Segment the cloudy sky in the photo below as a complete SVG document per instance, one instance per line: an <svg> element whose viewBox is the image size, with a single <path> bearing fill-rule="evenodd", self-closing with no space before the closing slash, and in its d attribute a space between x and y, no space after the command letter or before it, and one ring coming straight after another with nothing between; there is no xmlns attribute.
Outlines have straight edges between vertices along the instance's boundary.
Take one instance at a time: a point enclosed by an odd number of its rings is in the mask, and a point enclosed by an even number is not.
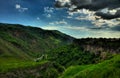
<svg viewBox="0 0 120 78"><path fill-rule="evenodd" d="M120 38L120 0L0 0L0 22L3 23L21 24L26 25L34 26L39 27L44 29L53 30L58 30L62 32L70 35L77 38L95 37L97 38L101 37L110 38Z"/></svg>

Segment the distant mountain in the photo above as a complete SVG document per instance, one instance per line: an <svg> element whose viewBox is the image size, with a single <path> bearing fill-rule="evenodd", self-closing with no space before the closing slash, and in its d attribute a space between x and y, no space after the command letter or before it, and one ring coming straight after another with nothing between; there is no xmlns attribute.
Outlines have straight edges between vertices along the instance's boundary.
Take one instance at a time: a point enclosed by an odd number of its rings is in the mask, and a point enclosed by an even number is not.
<svg viewBox="0 0 120 78"><path fill-rule="evenodd" d="M60 32L56 30L51 31L49 30L44 30L40 28L35 27L25 26L17 24L6 24L0 23L0 57L20 57L25 58L38 57L42 55L45 51L59 47L65 45L72 43L72 42L74 38Z"/></svg>

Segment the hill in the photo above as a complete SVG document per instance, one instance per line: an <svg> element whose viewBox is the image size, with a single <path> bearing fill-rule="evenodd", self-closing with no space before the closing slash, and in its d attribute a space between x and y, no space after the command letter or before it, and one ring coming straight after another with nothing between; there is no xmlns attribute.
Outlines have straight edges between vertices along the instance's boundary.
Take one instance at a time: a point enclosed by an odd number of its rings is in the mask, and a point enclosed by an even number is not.
<svg viewBox="0 0 120 78"><path fill-rule="evenodd" d="M120 71L120 55L116 55L118 56L113 56L115 57L109 60L104 61L100 63L96 64L78 66L72 66L66 69L66 71L62 74L63 75L58 78L120 78L120 73L119 75Z"/></svg>
<svg viewBox="0 0 120 78"><path fill-rule="evenodd" d="M6 78L13 77L11 78L20 77L26 78L33 77L51 78L55 78L65 69L61 65L53 63L54 62L49 62L49 60L45 59L43 59L46 56L42 57L44 54L45 56L45 52L52 49L60 47L64 45L66 45L71 44L74 38L60 32L56 30L51 31L49 30L44 30L40 28L35 27L25 26L17 24L6 24L0 23L0 77L2 78ZM40 62L36 62L36 59L40 60L38 61ZM39 59L40 57L41 59Z"/></svg>
<svg viewBox="0 0 120 78"><path fill-rule="evenodd" d="M0 57L15 57L19 58L17 57L23 58L40 57L43 53L44 55L44 52L51 49L56 48L63 45L70 44L74 38L71 37L60 32L56 30L51 31L47 30L44 30L40 28L27 26L24 26L16 24L2 24L1 22L0 27Z"/></svg>

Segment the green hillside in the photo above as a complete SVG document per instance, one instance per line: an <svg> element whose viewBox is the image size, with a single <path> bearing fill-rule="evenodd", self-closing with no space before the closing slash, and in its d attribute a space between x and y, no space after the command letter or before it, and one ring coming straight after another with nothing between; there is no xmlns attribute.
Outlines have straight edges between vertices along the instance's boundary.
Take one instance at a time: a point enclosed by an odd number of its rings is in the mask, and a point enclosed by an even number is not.
<svg viewBox="0 0 120 78"><path fill-rule="evenodd" d="M1 66L0 64L0 78L56 78L64 71L64 67L61 66L57 64L47 61L36 62L30 61L24 61L12 59L13 60L7 61L9 60L5 60L9 63L4 62L6 63L3 63L3 61ZM1 59L0 61L1 63Z"/></svg>
<svg viewBox="0 0 120 78"><path fill-rule="evenodd" d="M0 23L0 78L120 78L120 74L119 76L120 70L120 43L119 45L120 39L108 39L102 38L98 39L94 38L76 39L58 31L54 30L50 31L51 30L44 30L40 28L27 26L24 26L16 24L4 24Z"/></svg>
<svg viewBox="0 0 120 78"><path fill-rule="evenodd" d="M43 30L39 28L26 26L11 24L0 24L0 57L13 57L13 56L18 58L18 57L22 58L26 58L39 57L43 54L44 54L44 52L51 49L56 48L60 46L68 44L72 42L73 38L69 36L59 32L59 31L54 30L52 31L47 30Z"/></svg>
<svg viewBox="0 0 120 78"><path fill-rule="evenodd" d="M21 77L25 78L34 77L37 75L34 73L38 73L39 77L46 78L53 78L58 77L58 76L64 69L64 67L63 67L58 64L52 63L54 62L49 62L49 60L43 58L37 62L36 63L36 59L43 57L41 56L46 54L45 53L45 52L52 49L60 47L64 45L70 44L74 38L73 38L58 31L54 30L53 31L45 30L39 28L27 26L25 26L14 24L0 24L0 77L4 78L13 77L11 78L17 77ZM34 70L37 70L34 72L30 72ZM12 74L9 74L10 73Z"/></svg>
<svg viewBox="0 0 120 78"><path fill-rule="evenodd" d="M118 56L113 56L115 57L109 60L104 61L100 63L96 64L78 66L72 66L66 69L64 73L58 78L120 78L120 55L116 55Z"/></svg>

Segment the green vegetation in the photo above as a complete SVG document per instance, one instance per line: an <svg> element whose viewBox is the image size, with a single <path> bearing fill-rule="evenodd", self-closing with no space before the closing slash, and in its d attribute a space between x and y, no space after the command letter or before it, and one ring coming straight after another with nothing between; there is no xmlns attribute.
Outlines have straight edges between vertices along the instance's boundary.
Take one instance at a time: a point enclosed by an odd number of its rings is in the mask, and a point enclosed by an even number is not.
<svg viewBox="0 0 120 78"><path fill-rule="evenodd" d="M1 62L0 67L0 71L1 73L6 72L17 69L26 68L31 67L35 67L35 66L43 64L47 62L47 61L36 62L32 61L25 60L21 60L17 58L0 58L0 64Z"/></svg>
<svg viewBox="0 0 120 78"><path fill-rule="evenodd" d="M12 78L16 76L15 75L19 77L20 73L23 75L23 78L35 77L36 75L33 74L38 73L39 77L46 78L54 78L58 77L58 75L64 71L64 67L57 63L46 61L46 58L45 58L41 56L45 55L45 52L51 49L59 47L63 45L66 45L72 42L73 38L69 36L59 32L60 31L53 30L55 31L43 30L39 28L26 26L9 24L0 24L0 77L6 78L6 77L8 73L13 73L9 75L11 77L12 75ZM35 59L39 59L37 58L42 58L37 61L35 61ZM30 71L34 71L31 73ZM35 71L32 70L37 70Z"/></svg>
<svg viewBox="0 0 120 78"><path fill-rule="evenodd" d="M0 69L0 77L5 78L11 77L13 78L17 78L15 77L20 78L20 77L25 78L32 78L36 77L45 78L55 78L61 75L59 74L62 73L64 71L64 67L63 67L58 64L52 63L48 61L43 61L43 60L39 62L29 61L28 60L24 61L23 60L10 58L11 59L1 59L0 62L1 62Z"/></svg>
<svg viewBox="0 0 120 78"><path fill-rule="evenodd" d="M42 56L43 53L44 55L44 52L51 49L56 48L63 45L68 44L72 42L73 38L69 36L59 32L60 31L55 31L43 30L39 28L33 27L24 26L20 25L6 24L0 24L0 45L1 43L0 49L0 53L3 57L8 56L22 57L27 58L34 58Z"/></svg>
<svg viewBox="0 0 120 78"><path fill-rule="evenodd" d="M39 28L12 24L0 24L0 78L51 78L100 78L120 78L120 57L119 52L120 46L119 41L120 43L120 39L102 39L104 38L97 39L93 38L79 39L75 39L58 31L54 30L52 31L48 30L44 30Z"/></svg>
<svg viewBox="0 0 120 78"><path fill-rule="evenodd" d="M94 52L85 51L79 46L74 45L70 44L72 45L63 46L53 50L49 51L46 53L48 57L48 60L50 60L60 64L63 66L68 67L72 65L81 65L90 64L99 63L99 62L104 60L107 59L112 58L112 54L106 52L106 53L103 54L105 55L98 54L92 53ZM104 59L102 58L104 55Z"/></svg>
<svg viewBox="0 0 120 78"><path fill-rule="evenodd" d="M109 60L107 60L103 62L97 64L89 65L76 66L72 66L66 69L66 70L61 77L58 78L120 78L120 55L116 55L118 56L113 56L115 57Z"/></svg>

